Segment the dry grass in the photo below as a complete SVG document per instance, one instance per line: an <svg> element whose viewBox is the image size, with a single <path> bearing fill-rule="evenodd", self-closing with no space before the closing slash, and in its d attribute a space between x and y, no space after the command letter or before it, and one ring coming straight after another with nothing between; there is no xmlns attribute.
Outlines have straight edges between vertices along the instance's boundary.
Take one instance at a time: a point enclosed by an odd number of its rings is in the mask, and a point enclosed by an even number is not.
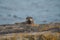
<svg viewBox="0 0 60 40"><path fill-rule="evenodd" d="M36 34L28 33L19 33L15 34L13 33L12 35L10 34L4 36L0 36L0 40L60 40L60 33L55 33L47 32L41 33L43 32L39 33L34 33Z"/></svg>

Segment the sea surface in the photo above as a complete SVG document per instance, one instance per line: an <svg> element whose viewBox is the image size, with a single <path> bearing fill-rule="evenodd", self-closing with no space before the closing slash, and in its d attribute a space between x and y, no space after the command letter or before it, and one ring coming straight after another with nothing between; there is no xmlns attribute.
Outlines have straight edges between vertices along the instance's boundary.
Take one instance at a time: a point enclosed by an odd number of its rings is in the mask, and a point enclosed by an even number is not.
<svg viewBox="0 0 60 40"><path fill-rule="evenodd" d="M35 23L40 24L48 23L53 22L60 22L60 0L0 0L0 24L12 24L12 23L25 21L25 18L28 16L32 16L34 18L35 22Z"/></svg>

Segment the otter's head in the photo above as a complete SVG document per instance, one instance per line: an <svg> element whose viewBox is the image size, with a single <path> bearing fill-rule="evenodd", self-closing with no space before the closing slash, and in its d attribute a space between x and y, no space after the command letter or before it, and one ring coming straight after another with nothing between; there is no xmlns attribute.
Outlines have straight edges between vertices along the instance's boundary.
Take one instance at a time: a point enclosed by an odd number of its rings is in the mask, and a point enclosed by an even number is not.
<svg viewBox="0 0 60 40"><path fill-rule="evenodd" d="M26 20L27 24L33 24L34 22L33 18L31 17L27 17Z"/></svg>

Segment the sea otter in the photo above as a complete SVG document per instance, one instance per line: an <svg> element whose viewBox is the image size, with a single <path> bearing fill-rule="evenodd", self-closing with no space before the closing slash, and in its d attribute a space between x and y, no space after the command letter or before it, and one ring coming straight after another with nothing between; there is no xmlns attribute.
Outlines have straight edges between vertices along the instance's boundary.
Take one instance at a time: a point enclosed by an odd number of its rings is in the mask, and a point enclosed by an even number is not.
<svg viewBox="0 0 60 40"><path fill-rule="evenodd" d="M21 22L21 24L34 24L34 21L32 17L26 17L26 21L25 22Z"/></svg>
<svg viewBox="0 0 60 40"><path fill-rule="evenodd" d="M26 23L29 24L34 24L34 21L32 17L26 17Z"/></svg>

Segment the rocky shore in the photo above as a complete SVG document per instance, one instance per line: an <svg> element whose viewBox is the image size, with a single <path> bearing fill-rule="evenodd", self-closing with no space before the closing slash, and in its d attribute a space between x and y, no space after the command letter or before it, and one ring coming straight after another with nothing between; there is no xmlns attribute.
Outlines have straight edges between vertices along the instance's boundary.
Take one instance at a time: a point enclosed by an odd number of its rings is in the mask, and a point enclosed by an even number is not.
<svg viewBox="0 0 60 40"><path fill-rule="evenodd" d="M55 32L59 32L60 34L60 23L56 23L44 24L38 24L40 25L36 27L35 25L34 27L32 26L19 23L14 23L16 24L10 24L0 25L0 35L3 34L16 33L26 33L35 32L39 32L48 31Z"/></svg>

